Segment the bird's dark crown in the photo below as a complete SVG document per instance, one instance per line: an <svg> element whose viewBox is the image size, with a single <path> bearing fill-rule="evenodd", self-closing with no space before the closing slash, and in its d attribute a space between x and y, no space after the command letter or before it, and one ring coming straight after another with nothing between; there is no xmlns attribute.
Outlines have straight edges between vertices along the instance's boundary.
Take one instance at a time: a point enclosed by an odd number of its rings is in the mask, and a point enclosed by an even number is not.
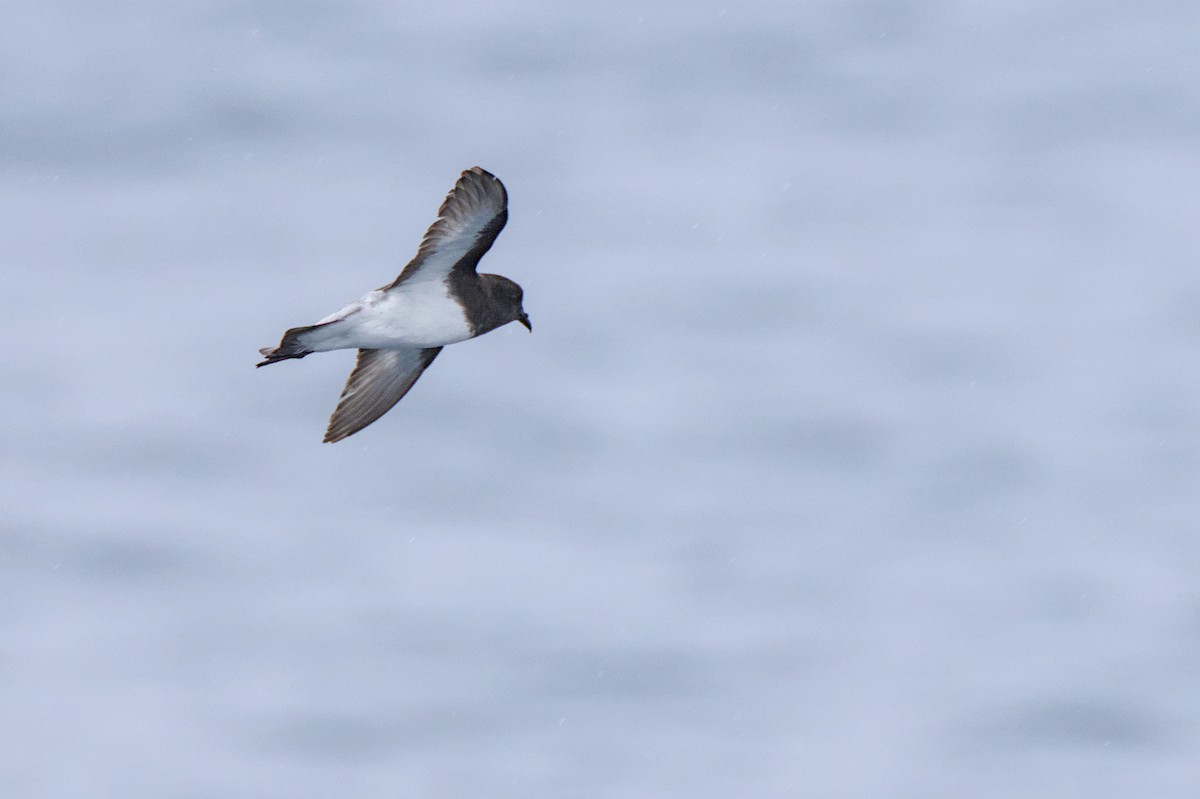
<svg viewBox="0 0 1200 799"><path fill-rule="evenodd" d="M488 293L498 306L511 313L507 321L517 320L524 313L522 305L523 299L523 290L517 283L503 276L487 274L480 274Z"/></svg>

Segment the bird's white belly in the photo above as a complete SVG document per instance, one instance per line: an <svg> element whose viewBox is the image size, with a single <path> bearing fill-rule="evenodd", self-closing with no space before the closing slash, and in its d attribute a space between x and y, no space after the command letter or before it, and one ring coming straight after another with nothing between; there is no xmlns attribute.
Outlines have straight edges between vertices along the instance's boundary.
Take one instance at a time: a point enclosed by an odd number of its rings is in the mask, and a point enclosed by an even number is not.
<svg viewBox="0 0 1200 799"><path fill-rule="evenodd" d="M387 291L374 291L321 322L334 322L321 330L326 335L316 336L321 341L313 341L314 350L353 348L379 349L398 348L425 348L441 346L472 338L472 331L461 306L448 295L446 286L440 282L413 283L407 291L400 287Z"/></svg>

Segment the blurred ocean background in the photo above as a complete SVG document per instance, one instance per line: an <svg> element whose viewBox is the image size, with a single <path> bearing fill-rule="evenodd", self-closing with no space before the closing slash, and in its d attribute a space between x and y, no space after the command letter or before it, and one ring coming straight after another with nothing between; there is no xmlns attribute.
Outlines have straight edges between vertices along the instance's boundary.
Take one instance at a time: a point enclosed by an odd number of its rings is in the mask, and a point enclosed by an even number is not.
<svg viewBox="0 0 1200 799"><path fill-rule="evenodd" d="M0 661L0 797L174 799L864 797L1200 797L1200 6L1193 2L822 0L801 3L493 2L41 0L0 6ZM319 442L354 356L344 351L256 371L257 348L390 280L408 260L460 170L478 163L503 178L511 195L511 222L481 266L522 283L535 333L514 326L448 349L393 413L338 446Z"/></svg>

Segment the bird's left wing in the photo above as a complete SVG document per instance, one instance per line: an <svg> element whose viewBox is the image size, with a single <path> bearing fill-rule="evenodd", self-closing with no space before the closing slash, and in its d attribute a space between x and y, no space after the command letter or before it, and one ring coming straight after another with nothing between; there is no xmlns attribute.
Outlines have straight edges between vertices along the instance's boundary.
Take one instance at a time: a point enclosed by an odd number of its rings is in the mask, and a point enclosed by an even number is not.
<svg viewBox="0 0 1200 799"><path fill-rule="evenodd" d="M331 417L323 440L327 443L337 442L361 430L378 419L394 406L409 390L442 349L436 348L394 350L359 349L356 365L346 384L338 404Z"/></svg>

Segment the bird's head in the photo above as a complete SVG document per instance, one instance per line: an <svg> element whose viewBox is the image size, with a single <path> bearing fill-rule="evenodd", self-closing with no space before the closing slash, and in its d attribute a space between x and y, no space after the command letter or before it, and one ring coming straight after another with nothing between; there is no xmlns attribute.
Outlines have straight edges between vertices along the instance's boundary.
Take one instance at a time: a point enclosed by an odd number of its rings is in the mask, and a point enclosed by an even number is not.
<svg viewBox="0 0 1200 799"><path fill-rule="evenodd" d="M493 299L503 310L507 316L506 321L517 321L531 331L532 329L530 320L523 308L523 290L518 284L507 278L500 276L487 276L491 278L490 291Z"/></svg>

